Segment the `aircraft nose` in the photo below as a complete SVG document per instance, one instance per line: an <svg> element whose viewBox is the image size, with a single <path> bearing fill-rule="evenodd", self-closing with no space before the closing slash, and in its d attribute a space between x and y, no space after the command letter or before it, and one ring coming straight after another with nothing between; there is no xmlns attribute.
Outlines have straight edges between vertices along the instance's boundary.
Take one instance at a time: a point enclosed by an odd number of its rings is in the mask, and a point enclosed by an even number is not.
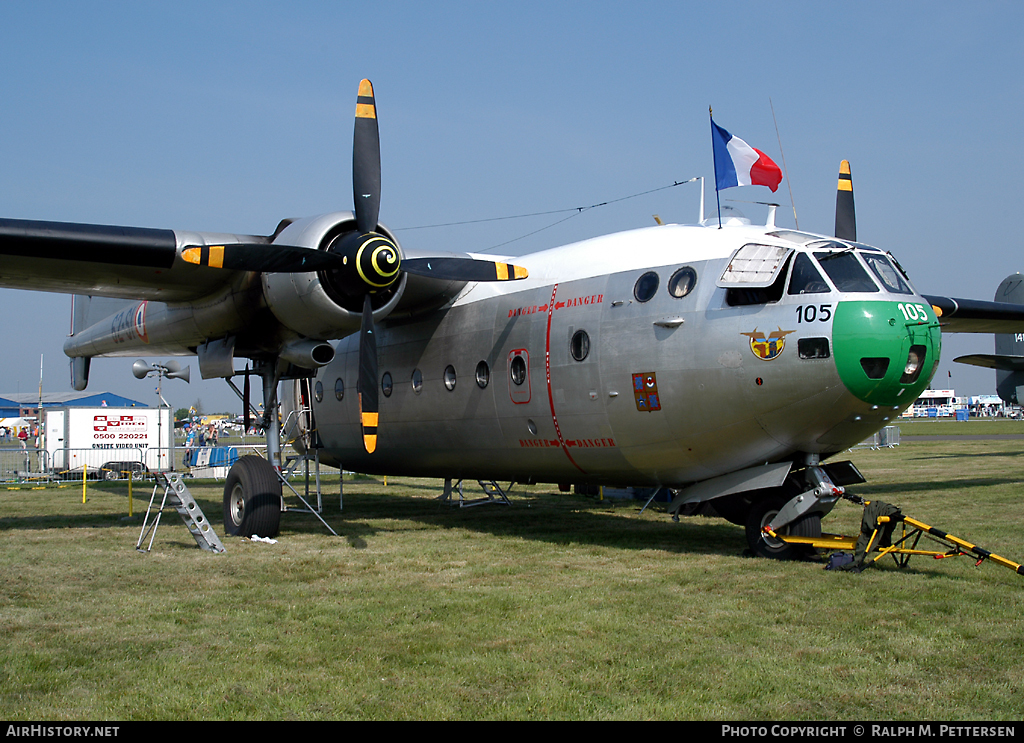
<svg viewBox="0 0 1024 743"><path fill-rule="evenodd" d="M835 312L833 326L833 351L838 372L845 386L859 399L870 404L907 407L927 388L937 367L941 346L941 333L935 313L927 303L909 298L907 302L878 301L849 301L840 303Z"/></svg>

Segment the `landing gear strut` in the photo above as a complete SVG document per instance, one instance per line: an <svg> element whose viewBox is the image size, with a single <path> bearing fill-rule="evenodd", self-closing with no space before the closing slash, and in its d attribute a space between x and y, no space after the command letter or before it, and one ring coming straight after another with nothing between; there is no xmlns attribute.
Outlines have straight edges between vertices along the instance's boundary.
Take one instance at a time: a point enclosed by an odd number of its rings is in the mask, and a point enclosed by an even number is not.
<svg viewBox="0 0 1024 743"><path fill-rule="evenodd" d="M813 554L813 549L802 545L789 544L778 538L765 533L764 529L776 519L788 500L785 496L770 496L754 503L748 513L745 527L748 544L752 552L759 556L784 560L803 558ZM812 513L803 516L784 527L777 528L776 532L789 536L812 537L821 537L821 513Z"/></svg>
<svg viewBox="0 0 1024 743"><path fill-rule="evenodd" d="M803 477L790 476L783 487L774 489L771 494L752 503L744 524L749 547L756 555L778 559L792 559L805 557L814 554L813 548L806 545L789 543L774 535L815 538L821 537L821 518L829 513L845 492L844 488L835 484L823 468L815 462L810 464L799 474Z"/></svg>

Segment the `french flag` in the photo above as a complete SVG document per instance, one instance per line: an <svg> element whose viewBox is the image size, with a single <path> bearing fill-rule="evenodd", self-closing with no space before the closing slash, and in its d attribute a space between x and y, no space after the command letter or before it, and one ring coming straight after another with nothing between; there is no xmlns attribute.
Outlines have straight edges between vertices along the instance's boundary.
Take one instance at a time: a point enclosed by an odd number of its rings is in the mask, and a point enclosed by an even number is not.
<svg viewBox="0 0 1024 743"><path fill-rule="evenodd" d="M760 185L769 187L772 192L776 191L782 179L782 172L778 165L761 151L751 147L745 142L711 121L716 182L717 190L731 187L747 185Z"/></svg>

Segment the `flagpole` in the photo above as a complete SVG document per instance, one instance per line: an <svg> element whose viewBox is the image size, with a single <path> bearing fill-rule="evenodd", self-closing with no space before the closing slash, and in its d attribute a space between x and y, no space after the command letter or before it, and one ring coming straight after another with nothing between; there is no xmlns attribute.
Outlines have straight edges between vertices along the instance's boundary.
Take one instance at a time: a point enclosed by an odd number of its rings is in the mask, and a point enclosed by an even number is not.
<svg viewBox="0 0 1024 743"><path fill-rule="evenodd" d="M704 211L705 207L705 176L700 176L701 186L699 215L699 224L703 225L705 219L705 215Z"/></svg>
<svg viewBox="0 0 1024 743"><path fill-rule="evenodd" d="M716 199L718 215L719 229L722 229L720 205L720 199L718 187L717 176L718 171L717 160L715 153L714 141L713 116L712 107L709 105L709 120L712 126L712 143L714 171L715 173Z"/></svg>

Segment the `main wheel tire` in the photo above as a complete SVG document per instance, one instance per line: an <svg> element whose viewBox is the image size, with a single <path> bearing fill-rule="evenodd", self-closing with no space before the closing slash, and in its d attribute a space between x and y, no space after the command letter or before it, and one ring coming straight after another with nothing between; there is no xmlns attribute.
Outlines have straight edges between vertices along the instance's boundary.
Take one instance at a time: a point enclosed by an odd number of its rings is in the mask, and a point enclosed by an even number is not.
<svg viewBox="0 0 1024 743"><path fill-rule="evenodd" d="M752 552L763 557L784 560L805 558L815 553L811 546L788 544L763 532L763 528L771 522L789 499L778 496L770 496L753 503L747 516L745 527L748 544ZM804 516L776 532L786 536L821 537L821 514L813 513Z"/></svg>
<svg viewBox="0 0 1024 743"><path fill-rule="evenodd" d="M224 518L225 530L228 535L250 537L257 535L264 537L275 537L279 531L281 508L281 483L274 469L267 460L257 456L244 456L233 465L226 479L224 493Z"/></svg>

